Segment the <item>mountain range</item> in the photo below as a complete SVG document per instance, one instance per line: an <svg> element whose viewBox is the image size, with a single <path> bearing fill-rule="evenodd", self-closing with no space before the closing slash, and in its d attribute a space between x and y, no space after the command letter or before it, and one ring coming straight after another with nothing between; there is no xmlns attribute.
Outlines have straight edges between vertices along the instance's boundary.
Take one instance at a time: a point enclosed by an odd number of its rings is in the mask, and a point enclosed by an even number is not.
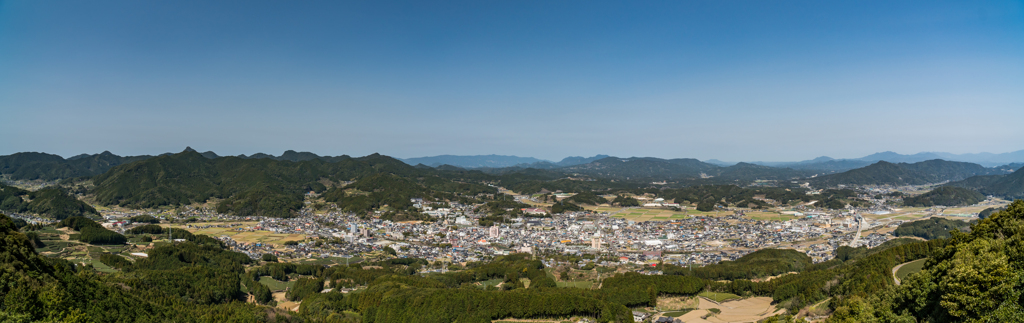
<svg viewBox="0 0 1024 323"><path fill-rule="evenodd" d="M960 181L948 184L948 186L952 186L968 188L976 190L984 194L998 196L1013 199L1024 199L1024 167L1010 174L1002 175L976 176Z"/></svg>
<svg viewBox="0 0 1024 323"><path fill-rule="evenodd" d="M362 213L388 206L395 220L416 220L418 213L410 211L412 197L435 197L443 200L479 203L482 195L495 194L498 190L485 184L494 184L522 193L536 193L545 191L586 192L648 188L677 188L708 184L728 184L743 187L760 180L773 180L775 186L794 187L799 183L809 183L817 189L845 185L914 185L949 182L948 186L963 187L989 195L1013 198L1024 197L1024 168L1012 169L1013 164L990 168L973 163L937 159L911 163L878 162L843 172L794 167L777 167L747 163L722 166L693 159L663 159L651 157L574 157L555 163L541 161L509 167L468 169L444 164L434 167L375 154L362 157L322 156L307 152L286 151L280 156L261 154L222 157L212 152L200 153L188 147L178 154L120 157L109 152L65 158L43 153L21 153L0 157L0 171L8 180L64 180L61 185L92 197L97 204L141 208L185 205L217 200L217 212L247 216L254 215L284 217L294 216L303 204L303 194L314 191L351 212ZM25 209L33 206L16 203L28 193L11 191L16 198L5 198L5 209ZM71 196L65 191L54 191L53 198ZM818 160L813 163L842 163L838 160Z"/></svg>
<svg viewBox="0 0 1024 323"><path fill-rule="evenodd" d="M900 154L890 151L875 153L861 158L845 159L834 159L830 157L824 156L809 160L794 162L750 162L754 164L777 167L787 167L797 169L810 169L843 171L866 166L881 161L893 163L915 163L930 160L940 159L944 160L974 163L987 167L995 167L1008 164L1024 162L1024 149L1019 151L997 154L990 153L956 154L941 152L925 152L909 155ZM728 165L730 163L715 160L716 163Z"/></svg>
<svg viewBox="0 0 1024 323"><path fill-rule="evenodd" d="M995 175L1001 175L1006 173L998 169L988 168L972 163L948 161L937 159L913 163L892 163L884 161L880 161L865 167L854 169L849 171L812 178L809 181L817 186L854 185L917 185L963 180L974 176Z"/></svg>
<svg viewBox="0 0 1024 323"><path fill-rule="evenodd" d="M591 157L582 157L578 156L568 157L556 162L529 157L524 157L504 155L472 155L468 156L446 155L401 159L399 159L411 165L416 165L420 164L432 167L436 167L447 165L463 168L503 168L510 167L533 168L547 169L551 168L584 164L610 156L607 155L598 155Z"/></svg>
<svg viewBox="0 0 1024 323"><path fill-rule="evenodd" d="M973 163L988 167L997 167L1007 165L1019 164L1024 165L1024 150L999 154L989 153L957 154L941 152L925 152L907 155L889 151L876 153L859 158L839 159L823 156L808 160L792 162L773 162L753 161L747 163L757 165L805 170L815 170L829 172L841 172L870 165L877 162L882 161L893 163L914 163L937 159ZM536 168L545 169L585 164L609 157L609 155L597 155L589 158L579 157L568 157L558 162L549 161L531 157L524 157L505 155L440 155L435 156L399 159L411 165L421 164L432 167L447 165L465 168L500 168L507 167ZM703 162L710 164L723 167L733 166L739 162L728 162L715 159L710 159ZM1021 167L1010 167L1016 169Z"/></svg>

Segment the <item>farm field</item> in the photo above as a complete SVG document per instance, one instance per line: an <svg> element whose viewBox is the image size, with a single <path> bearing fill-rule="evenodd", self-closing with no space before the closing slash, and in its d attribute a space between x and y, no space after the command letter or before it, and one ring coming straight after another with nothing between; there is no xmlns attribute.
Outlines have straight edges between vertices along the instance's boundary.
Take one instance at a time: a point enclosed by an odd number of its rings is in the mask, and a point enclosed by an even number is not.
<svg viewBox="0 0 1024 323"><path fill-rule="evenodd" d="M278 245L282 245L288 241L299 241L303 240L307 237L302 234L280 234L262 230L256 231L238 231L239 228L251 227L257 224L257 222L208 222L192 224L196 226L242 224L243 226L229 227L191 228L178 224L161 224L162 227L168 227L184 229L195 234L203 234L213 237L228 236L239 242L246 243L262 243Z"/></svg>
<svg viewBox="0 0 1024 323"><path fill-rule="evenodd" d="M352 264L360 262L363 260L361 257L356 256L351 258L337 257L320 258L302 259L296 262L304 264L327 265L341 265Z"/></svg>
<svg viewBox="0 0 1024 323"><path fill-rule="evenodd" d="M982 202L978 204L970 206L945 208L942 212L943 215L955 215L972 214L976 215L985 209L990 207L997 208L1004 207L1009 204L1009 201L1000 199L990 199Z"/></svg>
<svg viewBox="0 0 1024 323"><path fill-rule="evenodd" d="M738 300L742 298L737 295L729 293L711 292L704 292L698 295L699 296L704 297L720 303L732 300Z"/></svg>
<svg viewBox="0 0 1024 323"><path fill-rule="evenodd" d="M697 297L674 296L669 297L667 296L659 296L657 300L657 309L661 311L682 311L681 315L695 308L699 305L699 301Z"/></svg>
<svg viewBox="0 0 1024 323"><path fill-rule="evenodd" d="M572 287L577 288L590 289L593 285L594 283L590 281L569 281L567 282L563 281L559 281L555 283L559 287Z"/></svg>
<svg viewBox="0 0 1024 323"><path fill-rule="evenodd" d="M295 283L295 281L282 282L274 279L268 276L262 276L259 282L267 286L271 291L275 292L284 291L288 287L292 287Z"/></svg>
<svg viewBox="0 0 1024 323"><path fill-rule="evenodd" d="M798 216L789 214L782 214L777 212L763 211L749 211L745 213L745 217L755 220L766 221L787 221L793 219L799 218Z"/></svg>
<svg viewBox="0 0 1024 323"><path fill-rule="evenodd" d="M688 212L686 210L682 211L677 211L666 209L632 208L628 208L624 209L620 208L603 208L599 207L594 209L596 211L610 213L612 217L620 218L633 221L666 221L676 219L682 219L689 218ZM691 213L697 211L690 211Z"/></svg>
<svg viewBox="0 0 1024 323"><path fill-rule="evenodd" d="M482 288L486 288L489 286L496 286L503 282L503 279L490 279L492 280L483 281L479 282L479 287Z"/></svg>
<svg viewBox="0 0 1024 323"><path fill-rule="evenodd" d="M678 317L680 319L685 322L698 322L702 323L711 322L756 322L784 311L785 310L777 310L770 297L753 297L744 299L732 301L716 304L705 301L701 301L697 310L693 310ZM701 317L711 313L710 309L717 309L721 312L705 319Z"/></svg>
<svg viewBox="0 0 1024 323"><path fill-rule="evenodd" d="M911 274L922 270L925 262L929 259L926 258L924 259L920 259L906 264L901 267L897 270L896 275L901 281Z"/></svg>

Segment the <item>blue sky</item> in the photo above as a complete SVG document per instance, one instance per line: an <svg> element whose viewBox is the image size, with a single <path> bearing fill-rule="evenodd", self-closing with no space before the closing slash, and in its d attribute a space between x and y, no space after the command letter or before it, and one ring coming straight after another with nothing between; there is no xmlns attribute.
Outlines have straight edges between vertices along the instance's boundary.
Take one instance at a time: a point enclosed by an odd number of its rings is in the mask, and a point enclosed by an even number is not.
<svg viewBox="0 0 1024 323"><path fill-rule="evenodd" d="M400 157L452 154L508 154L557 160L565 156L598 154L753 161L803 160L818 156L857 157L880 151L1006 152L1024 149L1024 3L1017 1L465 1L407 1L0 1L0 154L39 150L66 156L107 150L123 155L175 152L189 146L226 155L281 152L290 149L327 155L380 153Z"/></svg>

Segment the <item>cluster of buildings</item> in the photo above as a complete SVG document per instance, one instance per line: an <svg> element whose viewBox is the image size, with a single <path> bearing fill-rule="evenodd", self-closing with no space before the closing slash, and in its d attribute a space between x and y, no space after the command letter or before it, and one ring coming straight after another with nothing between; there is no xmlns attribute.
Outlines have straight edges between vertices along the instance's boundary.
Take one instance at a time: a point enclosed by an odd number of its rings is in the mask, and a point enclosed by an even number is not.
<svg viewBox="0 0 1024 323"><path fill-rule="evenodd" d="M602 259L600 265L628 263L646 265L656 262L695 266L733 260L756 250L767 248L793 248L797 245L817 263L834 258L836 248L843 245L876 246L894 237L887 234L860 235L859 228L879 224L869 223L857 213L885 211L882 202L871 208L834 211L800 207L786 213L797 218L786 221L752 220L739 211L732 215L716 217L693 217L668 221L637 222L588 211L549 215L542 209L526 209L527 213L538 215L511 219L511 223L498 223L490 227L479 226L477 220L489 214L477 213L476 206L457 204L432 204L413 198L414 205L435 218L434 222L395 222L337 212L318 214L307 207L294 218L233 217L201 208L187 208L183 215L205 221L256 221L255 225L232 225L231 229L239 231L267 231L279 234L298 234L314 238L286 246L237 242L226 236L220 238L229 246L255 258L267 253L296 258L351 257L383 250L389 246L400 257L415 257L435 261L458 263L483 260L496 256L519 252L573 255L595 255L594 259ZM670 207L674 204L657 198L650 198L643 203ZM211 225L200 222L188 226L198 229Z"/></svg>
<svg viewBox="0 0 1024 323"><path fill-rule="evenodd" d="M333 212L318 215L310 212L295 218L233 218L229 215L196 213L200 220L223 221L256 221L255 225L192 223L187 228L200 229L213 226L225 226L237 231L267 231L279 234L297 234L321 238L285 246L237 242L226 236L220 238L229 246L255 258L267 253L296 258L348 257L381 250L389 246L401 257L414 257L437 261L458 263L483 260L496 256L520 252L540 252L576 255L591 254L616 261L604 261L603 266L621 263L648 264L659 261L683 265L701 265L735 259L758 249L786 246L792 242L821 240L804 249L816 262L832 259L836 248L853 240L859 223L852 213L827 214L820 213L787 221L765 221L748 219L740 214L718 217L694 217L669 221L636 222L591 212L578 212L542 218L523 217L489 227L476 226L476 220L486 214L476 214L471 206L451 205L437 222L395 222L373 218L364 219L352 214ZM888 240L891 236L874 234L859 239L865 245L872 246Z"/></svg>

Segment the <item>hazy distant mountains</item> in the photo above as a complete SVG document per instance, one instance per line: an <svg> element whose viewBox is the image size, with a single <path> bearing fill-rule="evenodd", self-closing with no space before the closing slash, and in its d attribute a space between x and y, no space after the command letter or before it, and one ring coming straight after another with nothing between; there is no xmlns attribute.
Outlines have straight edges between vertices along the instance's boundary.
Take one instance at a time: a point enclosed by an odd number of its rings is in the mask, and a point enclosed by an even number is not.
<svg viewBox="0 0 1024 323"><path fill-rule="evenodd" d="M940 159L950 161L966 162L978 164L987 167L995 167L1015 163L1024 162L1024 150L999 154L988 153L966 154L957 154L938 152L925 152L909 155L901 154L889 151L872 154L864 157L852 159L835 159L825 156L820 157L810 160L795 162L751 162L755 164L776 167L785 167L797 169L809 169L831 171L844 171L862 167L881 161L893 163L915 163L930 160ZM715 164L726 165L730 163L714 160Z"/></svg>
<svg viewBox="0 0 1024 323"><path fill-rule="evenodd" d="M918 185L948 181L957 181L976 176L1006 174L1001 169L987 168L977 164L965 162L958 162L936 159L914 163L893 163L882 161L863 167L840 173L822 176L808 180L817 186L833 186L842 184L849 185Z"/></svg>
<svg viewBox="0 0 1024 323"><path fill-rule="evenodd" d="M795 170L811 170L825 172L842 172L867 166L882 161L893 163L914 163L937 159L974 163L987 167L994 167L1017 163L1024 163L1024 150L998 154L988 153L966 154L957 154L938 152L925 152L909 155L901 154L889 151L872 154L864 157L851 159L836 159L824 156L809 160L792 162L749 162L749 164L783 168L791 168ZM411 165L421 164L433 167L448 165L464 168L479 168L528 167L546 169L586 164L610 157L606 155L599 155L587 158L581 157L568 157L559 162L555 162L529 157L498 155L474 155L468 156L446 155L437 156L399 159ZM715 159L703 161L707 164L723 167L734 166L737 162L727 162ZM675 159L660 159L670 161ZM1015 169L1020 167L1011 167Z"/></svg>
<svg viewBox="0 0 1024 323"><path fill-rule="evenodd" d="M449 165L464 168L501 168L510 167L539 168L543 169L584 164L610 156L606 155L598 155L591 157L567 157L558 162L554 162L530 157L523 157L503 155L490 155L479 155L467 156L445 155L426 157L399 159L411 165L416 165L421 164L432 167L437 167L443 165Z"/></svg>
<svg viewBox="0 0 1024 323"><path fill-rule="evenodd" d="M348 155L334 156L320 156L314 153L308 152L297 152L293 150L287 150L280 156L275 156L263 153L257 153L248 156L243 154L242 155L234 156L244 159L270 159L280 161L290 161L295 162L313 160L317 159L328 162L332 162L352 158ZM222 157L211 151L200 153L203 157L211 159ZM186 147L185 152L194 151L190 147Z"/></svg>
<svg viewBox="0 0 1024 323"><path fill-rule="evenodd" d="M495 155L490 155L461 156L451 155L443 155L428 157L410 158L401 160L411 165L415 165L422 164L427 166L436 167L443 165L450 165L465 168L497 168L510 167L523 164L546 163L550 163L550 161L543 160L531 157L523 157L503 155Z"/></svg>

